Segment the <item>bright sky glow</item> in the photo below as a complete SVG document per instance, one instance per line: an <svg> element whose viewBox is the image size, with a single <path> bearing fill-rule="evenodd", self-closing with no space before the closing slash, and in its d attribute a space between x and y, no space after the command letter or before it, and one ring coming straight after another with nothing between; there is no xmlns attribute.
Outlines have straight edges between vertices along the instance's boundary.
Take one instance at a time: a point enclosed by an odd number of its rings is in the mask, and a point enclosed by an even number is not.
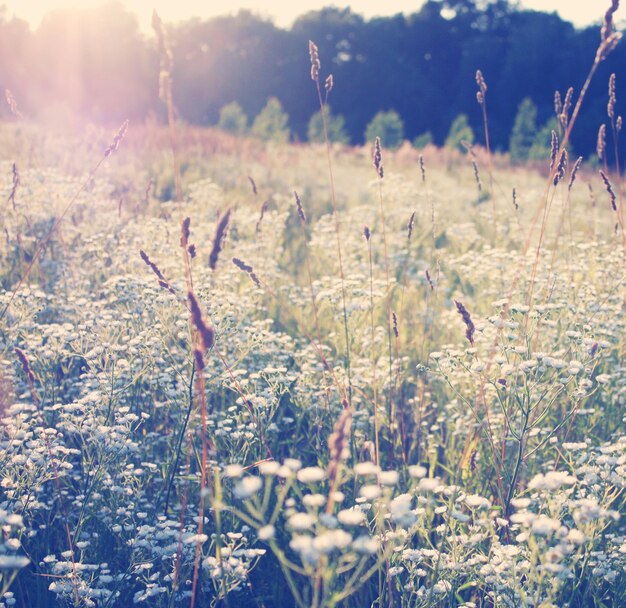
<svg viewBox="0 0 626 608"><path fill-rule="evenodd" d="M235 0L224 2L213 0L118 0L128 9L137 15L143 30L149 31L152 11L155 8L165 22L176 22L194 17L207 18L223 14L236 13L240 8L249 9L263 16L272 18L278 26L289 26L296 17L310 10L315 10L329 5L348 6L354 11L367 17L392 15L403 12L410 13L417 11L423 2L419 0L355 0L343 2L339 0ZM610 4L609 0L582 1L578 0L521 0L521 5L526 8L548 12L556 11L563 19L570 21L579 27L600 22L604 12ZM84 8L101 4L104 0L0 0L0 4L5 4L9 16L15 16L27 20L35 29L43 17L49 11L60 8ZM619 10L616 16L619 20L624 18L623 10Z"/></svg>

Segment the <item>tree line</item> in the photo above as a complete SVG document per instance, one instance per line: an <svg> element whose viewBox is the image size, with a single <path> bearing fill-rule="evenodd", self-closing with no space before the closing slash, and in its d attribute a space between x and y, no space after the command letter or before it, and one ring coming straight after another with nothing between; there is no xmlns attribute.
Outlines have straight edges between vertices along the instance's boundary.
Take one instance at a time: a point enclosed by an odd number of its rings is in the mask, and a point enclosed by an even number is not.
<svg viewBox="0 0 626 608"><path fill-rule="evenodd" d="M333 73L334 85L329 97L339 141L362 144L371 121L379 112L393 113L401 120L402 138L443 145L460 114L482 144L482 110L476 100L475 70L480 69L487 82L486 102L491 143L495 149L508 150L520 104L524 105L526 131L547 132L554 113L554 93L573 87L575 100L593 60L600 39L599 26L577 29L554 14L523 10L509 0L429 0L415 14L365 19L349 9L328 8L303 14L288 30L249 12L206 20L194 19L167 26L174 60L173 75L175 101L181 120L198 125L235 125L234 130L253 126L270 99L278 102L287 119L281 126L291 139L302 141L315 136L314 115L319 108L309 73L308 40L314 40L319 48L323 76ZM25 115L60 121L65 115L107 124L129 120L163 119L164 110L158 96L159 59L154 38L141 33L136 17L116 1L96 8L58 11L48 14L34 32L25 23L0 11L0 86L10 89ZM571 143L575 153L590 155L595 151L598 129L606 121L608 75L616 71L617 113L620 105L621 77L618 67L626 65L626 50L622 43L600 67L590 89ZM521 146L524 151L532 148L533 142Z"/></svg>

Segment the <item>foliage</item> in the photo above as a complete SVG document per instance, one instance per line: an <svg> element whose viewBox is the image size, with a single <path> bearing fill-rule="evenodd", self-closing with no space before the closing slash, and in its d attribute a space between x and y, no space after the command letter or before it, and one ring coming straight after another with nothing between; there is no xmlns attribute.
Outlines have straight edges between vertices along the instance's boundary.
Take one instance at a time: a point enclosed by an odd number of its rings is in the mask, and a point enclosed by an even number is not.
<svg viewBox="0 0 626 608"><path fill-rule="evenodd" d="M282 104L277 98L273 97L268 100L266 104L254 120L251 130L252 134L264 141L273 141L283 143L287 142L289 138L288 115L284 112Z"/></svg>
<svg viewBox="0 0 626 608"><path fill-rule="evenodd" d="M326 104L325 109L326 115L327 129L329 141L346 144L350 143L345 128L345 118L340 115L334 115L331 111L330 106ZM324 135L323 122L321 110L311 116L308 125L307 133L308 141L313 142L324 142Z"/></svg>
<svg viewBox="0 0 626 608"><path fill-rule="evenodd" d="M433 143L434 139L432 134L430 131L426 131L426 132L419 135L413 140L413 147L420 149L424 148L428 145Z"/></svg>
<svg viewBox="0 0 626 608"><path fill-rule="evenodd" d="M361 148L322 151L319 146L267 145L177 123L172 102L168 99L169 129L154 124L129 130L127 121L114 137L97 129L49 131L23 120L0 124L0 191L5 192L0 231L0 607L123 608L131 603L158 608L242 606L317 608L396 606L400 608L529 608L626 606L626 437L624 433L626 337L626 236L622 209L607 177L561 154L550 176L475 152L468 163L450 162L450 151L385 153L393 139L386 135L370 160ZM472 0L445 2L461 32L514 20L504 0L489 2L480 11ZM253 125L263 139L288 139L287 115L272 97ZM470 204L482 190L478 167L487 161L490 181L514 198L491 197L492 208ZM467 117L459 115L450 131L449 146L474 138ZM347 11L328 9L338 29L362 24ZM336 64L347 62L353 47L340 43ZM440 16L441 3L427 2L423 11ZM255 27L255 19L244 14L240 27ZM170 189L177 201L156 199ZM317 49L311 44L312 66L317 67ZM386 116L378 129L399 122Z"/></svg>
<svg viewBox="0 0 626 608"><path fill-rule="evenodd" d="M182 120L195 125L217 124L221 107L235 100L249 117L256 116L269 97L279 97L290 119L289 130L300 140L305 141L310 117L318 109L314 99L302 100L302 91L312 83L302 71L301 54L306 51L309 38L317 42L325 61L321 71L333 71L336 85L331 94L334 112L345 117L345 129L351 141L362 144L366 125L379 110L393 107L404 120L405 138L410 140L430 129L437 144L443 144L452 119L472 106L477 86L472 76L476 68L498 76L489 83L488 100L489 135L493 149L507 150L518 104L527 96L539 107L539 123L547 120L552 92L579 82L581 57L593 57L598 40L596 29L577 29L556 15L522 9L514 2L469 0L459 3L434 1L422 3L413 14L367 20L348 9L329 9L309 12L296 20L290 29L283 29L245 10L233 16L168 24L174 61L175 105ZM140 30L136 17L119 4L88 8L55 11L42 21L42 27L32 31L25 22L11 17L8 11L0 14L0 71L3 89L9 87L25 116L66 124L78 119L109 125L129 118L136 126L148 117L164 118L165 112L153 83L158 82L159 64L154 41ZM606 117L606 86L593 86L590 90L575 137L576 153L589 157L595 150L597 129ZM619 73L626 60L626 45L620 44L602 65L598 79L607 79L611 72ZM470 125L477 134L482 128L480 112L469 112ZM9 109L3 104L0 115L9 117ZM372 86L371 75L376 73L376 86Z"/></svg>
<svg viewBox="0 0 626 608"><path fill-rule="evenodd" d="M556 118L551 118L537 131L532 144L528 152L528 159L536 161L549 161L551 153L552 131L558 133L558 123Z"/></svg>
<svg viewBox="0 0 626 608"><path fill-rule="evenodd" d="M463 141L471 145L474 141L474 132L469 124L467 115L463 114L459 114L454 120L451 125L447 136L445 142L446 147L457 150L462 152L466 152L466 148L463 144Z"/></svg>
<svg viewBox="0 0 626 608"><path fill-rule="evenodd" d="M534 143L537 136L537 128L536 124L537 112L537 108L530 98L525 98L519 105L510 139L509 150L511 161L515 163L522 162L528 160L530 151Z"/></svg>
<svg viewBox="0 0 626 608"><path fill-rule="evenodd" d="M191 178L185 184L185 212L191 219L188 240L195 248L190 270L203 318L215 328L215 347L204 352L202 373L193 352L176 206L144 196L148 175L160 175L162 156L154 141L167 140L167 131L155 128L125 142L56 231L26 284L17 284L79 181L57 170L26 168L34 150L61 164L90 145L8 125L1 130L5 149L18 152L21 184L2 218L5 237L0 243L0 312L12 301L0 323L0 404L2 408L0 483L0 584L21 606L110 605L188 606L197 571L195 606L248 605L358 608L365 605L460 606L623 605L626 536L617 515L624 512L623 364L625 353L623 249L615 245L610 205L598 205L590 222L588 188L577 180L568 196L573 220L563 256L563 208L553 206L545 224L545 252L524 256L526 232L534 227L535 207L523 205L529 194L542 190L545 180L532 171L496 166L494 178L505 190L517 184L519 209L501 213L495 230L481 208L466 204L476 196L472 170L449 174L435 149L425 163L431 205L415 205L426 191L411 166L383 156L387 174L372 193L372 167L358 151L346 150L338 160L341 229L351 361L348 367L341 335L343 310L332 213L319 180L325 161L316 148L279 146L206 154L199 131L180 130L181 161L198 175L211 170L213 179ZM218 224L233 199L228 231L214 272L207 267ZM259 220L259 206L240 167L254 164L256 181L272 201ZM297 184L307 219L306 232L294 223L293 184ZM11 188L11 162L4 161L0 175L3 191ZM353 408L346 407L349 368L352 372ZM388 292L398 334L387 324ZM592 178L597 198L603 189L599 177ZM142 248L163 279L138 254ZM382 239L381 194L387 240Z"/></svg>
<svg viewBox="0 0 626 608"><path fill-rule="evenodd" d="M242 134L246 132L247 126L247 117L240 105L236 102L232 102L220 108L218 127L223 130L235 134Z"/></svg>
<svg viewBox="0 0 626 608"><path fill-rule="evenodd" d="M404 135L404 124L398 113L392 109L388 111L381 111L377 113L367 125L364 137L367 142L373 142L376 137L380 137L381 142L384 147L392 149L399 147L402 143Z"/></svg>

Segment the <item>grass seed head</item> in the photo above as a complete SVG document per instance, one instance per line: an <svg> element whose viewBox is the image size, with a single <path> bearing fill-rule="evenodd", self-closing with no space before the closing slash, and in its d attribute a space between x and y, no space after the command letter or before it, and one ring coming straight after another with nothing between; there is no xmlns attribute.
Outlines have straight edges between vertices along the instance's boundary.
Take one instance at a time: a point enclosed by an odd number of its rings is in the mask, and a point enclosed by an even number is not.
<svg viewBox="0 0 626 608"><path fill-rule="evenodd" d="M608 93L607 114L610 119L614 121L615 113L616 96L615 87L615 82L616 78L615 73L612 73L609 78L608 85Z"/></svg>
<svg viewBox="0 0 626 608"><path fill-rule="evenodd" d="M583 156L579 156L575 162L572 169L569 182L568 185L568 191L571 191L573 185L580 167L583 160Z"/></svg>
<svg viewBox="0 0 626 608"><path fill-rule="evenodd" d="M410 217L407 227L407 239L410 240L411 238L414 226L415 215L416 211L413 211Z"/></svg>
<svg viewBox="0 0 626 608"><path fill-rule="evenodd" d="M223 244L229 223L231 212L229 208L224 215L220 219L217 226L212 249L209 258L209 267L213 270L215 270L219 255L223 247Z"/></svg>
<svg viewBox="0 0 626 608"><path fill-rule="evenodd" d="M554 176L553 181L555 187L563 178L567 164L568 157L567 152L564 148L559 157L559 162L558 162L556 171Z"/></svg>
<svg viewBox="0 0 626 608"><path fill-rule="evenodd" d="M472 346L474 345L474 337L475 327L469 312L461 302L457 300L454 300L458 313L460 314L466 327L466 337Z"/></svg>
<svg viewBox="0 0 626 608"><path fill-rule="evenodd" d="M326 96L331 92L334 86L334 79L332 74L329 74L325 80L324 84L325 88Z"/></svg>
<svg viewBox="0 0 626 608"><path fill-rule="evenodd" d="M384 173L382 161L381 142L380 137L376 135L374 146L373 164L380 179L384 178Z"/></svg>
<svg viewBox="0 0 626 608"><path fill-rule="evenodd" d="M604 171L600 170L599 173L603 181L608 194L609 194L611 204L613 211L617 211L616 195L614 191L611 183Z"/></svg>
<svg viewBox="0 0 626 608"><path fill-rule="evenodd" d="M202 354L212 348L215 342L215 333L214 329L206 324L202 317L202 314L197 300L194 293L190 291L188 294L188 300L193 324L196 328L200 339L201 353Z"/></svg>
<svg viewBox="0 0 626 608"><path fill-rule="evenodd" d="M26 375L29 385L33 386L35 379L34 373L33 373L27 358L24 352L19 348L15 346L14 350L22 368L25 375Z"/></svg>
<svg viewBox="0 0 626 608"><path fill-rule="evenodd" d="M299 216L302 223L306 223L306 217L301 200L297 192L295 190L294 193L296 204L298 215Z"/></svg>
<svg viewBox="0 0 626 608"><path fill-rule="evenodd" d="M552 129L551 136L551 145L550 168L551 173L554 168L557 157L559 146L559 141L556 132Z"/></svg>
<svg viewBox="0 0 626 608"><path fill-rule="evenodd" d="M318 48L315 43L309 40L309 51L311 66L311 78L316 84L319 80L319 74L321 66L319 56Z"/></svg>
<svg viewBox="0 0 626 608"><path fill-rule="evenodd" d="M554 106L555 114L558 118L561 115L563 106L560 91L556 90L554 96Z"/></svg>
<svg viewBox="0 0 626 608"><path fill-rule="evenodd" d="M120 127L114 137L111 143L107 148L104 153L104 158L109 157L113 153L117 151L121 142L126 134L128 128L129 122L127 119Z"/></svg>
<svg viewBox="0 0 626 608"><path fill-rule="evenodd" d="M601 124L598 131L596 147L596 151L599 161L605 160L604 158L606 147L606 124Z"/></svg>
<svg viewBox="0 0 626 608"><path fill-rule="evenodd" d="M8 105L11 112L15 117L19 119L23 119L23 115L20 112L16 101L11 91L7 88L5 91L5 97Z"/></svg>
<svg viewBox="0 0 626 608"><path fill-rule="evenodd" d="M190 218L186 217L181 224L181 232L180 247L187 248L189 243L190 229Z"/></svg>

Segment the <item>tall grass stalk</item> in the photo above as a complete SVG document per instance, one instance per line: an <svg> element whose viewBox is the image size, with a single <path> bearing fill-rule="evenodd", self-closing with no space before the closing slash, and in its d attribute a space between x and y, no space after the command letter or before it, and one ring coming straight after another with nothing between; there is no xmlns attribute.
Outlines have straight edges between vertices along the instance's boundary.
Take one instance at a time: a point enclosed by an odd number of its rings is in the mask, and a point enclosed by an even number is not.
<svg viewBox="0 0 626 608"><path fill-rule="evenodd" d="M313 42L309 40L309 50L311 62L311 77L316 87L322 120L329 179L329 185L335 223L335 228L341 285L344 328L348 385L348 404L352 407L352 378L349 334L344 271L342 254L340 222L336 197L332 158L331 144L328 133L327 106L322 96L319 78L320 64L318 49ZM332 87L332 80L327 79L326 98Z"/></svg>
<svg viewBox="0 0 626 608"><path fill-rule="evenodd" d="M383 188L384 170L382 162L381 138L377 136L373 145L373 163L377 174L378 182L379 215L381 224L383 244L384 261L386 282L386 306L387 326L388 348L389 368L388 405L388 416L391 433L391 437L390 458L392 459L395 447L396 431L396 424L394 406L393 381L392 314L391 301L391 290L389 270L388 247L386 232L384 208Z"/></svg>

